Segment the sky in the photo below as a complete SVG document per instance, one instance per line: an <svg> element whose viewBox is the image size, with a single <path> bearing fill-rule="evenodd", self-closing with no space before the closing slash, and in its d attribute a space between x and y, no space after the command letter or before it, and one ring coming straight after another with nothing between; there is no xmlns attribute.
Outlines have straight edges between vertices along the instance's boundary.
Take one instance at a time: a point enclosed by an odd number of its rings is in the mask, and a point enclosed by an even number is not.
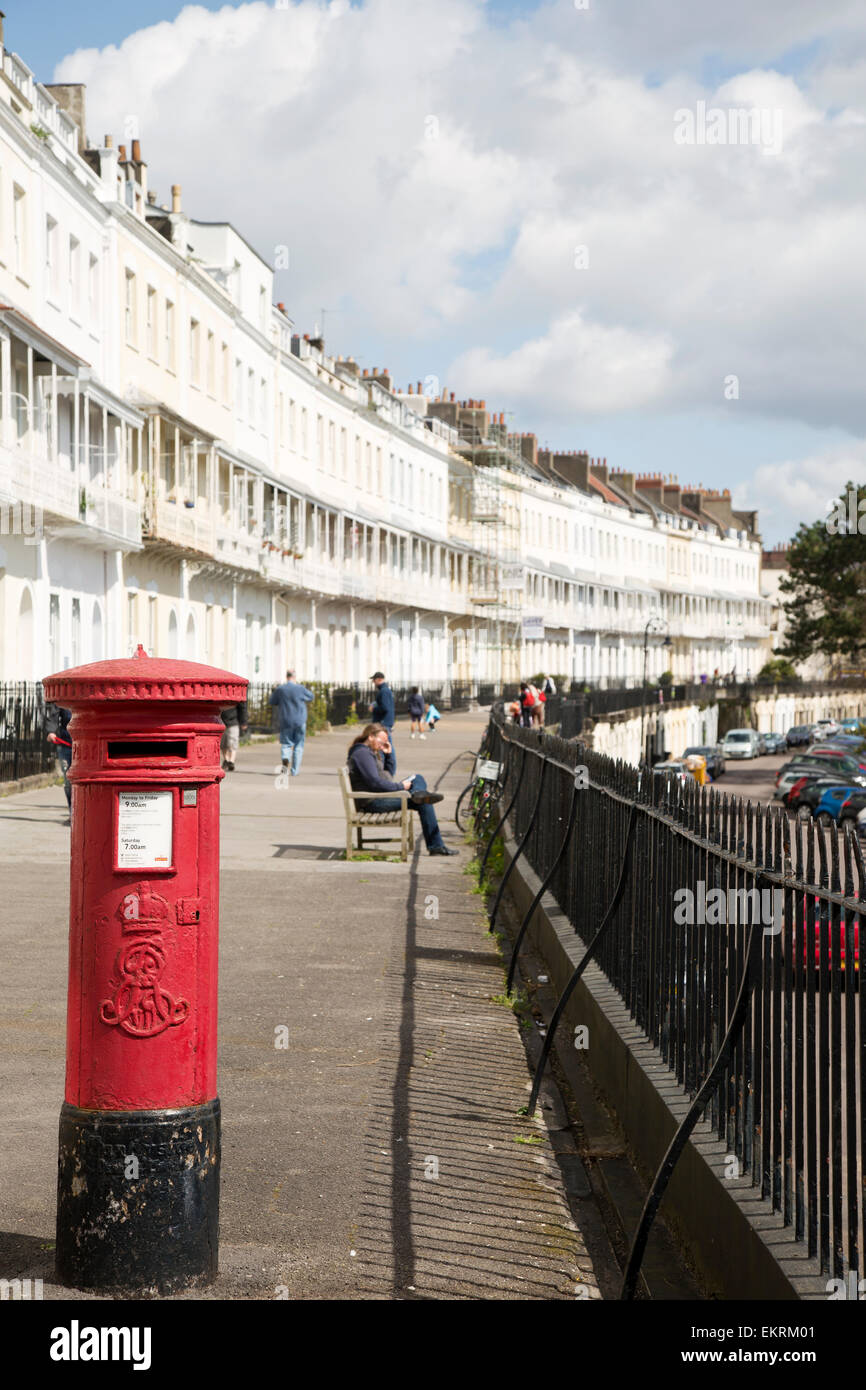
<svg viewBox="0 0 866 1390"><path fill-rule="evenodd" d="M504 0L268 0L183 6L170 0L4 0L6 41L43 80L86 82L90 139L138 127L151 185L164 201L172 183L183 184L185 209L196 219L232 221L269 262L289 257L275 287L302 333L323 324L328 350L389 370L400 386L417 380L479 399L554 449L583 449L631 472L675 474L683 483L731 487L735 505L758 509L766 545L789 539L799 523L825 515L829 498L866 472L866 398L862 386L866 324L864 148L866 144L866 8L854 0Z"/></svg>

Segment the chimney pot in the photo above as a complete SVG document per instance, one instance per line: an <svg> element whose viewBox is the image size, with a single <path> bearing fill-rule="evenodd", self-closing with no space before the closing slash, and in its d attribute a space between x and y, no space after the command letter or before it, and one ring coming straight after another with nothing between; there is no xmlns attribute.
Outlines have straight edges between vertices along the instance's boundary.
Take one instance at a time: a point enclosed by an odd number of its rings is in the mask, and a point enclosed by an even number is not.
<svg viewBox="0 0 866 1390"><path fill-rule="evenodd" d="M140 139L133 139L131 148L132 150L132 160L135 162L141 162L141 154Z"/></svg>
<svg viewBox="0 0 866 1390"><path fill-rule="evenodd" d="M172 214L178 214L182 212L182 185L172 185L171 191L172 203Z"/></svg>
<svg viewBox="0 0 866 1390"><path fill-rule="evenodd" d="M103 147L107 149L114 149L114 140L113 135L107 133L104 137Z"/></svg>

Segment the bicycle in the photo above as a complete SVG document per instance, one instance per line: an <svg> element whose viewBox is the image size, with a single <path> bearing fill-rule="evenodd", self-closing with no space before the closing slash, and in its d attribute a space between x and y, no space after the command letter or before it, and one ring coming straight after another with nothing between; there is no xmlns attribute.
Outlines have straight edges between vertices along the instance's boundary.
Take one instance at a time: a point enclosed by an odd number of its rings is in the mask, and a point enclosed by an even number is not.
<svg viewBox="0 0 866 1390"><path fill-rule="evenodd" d="M458 797L455 808L455 822L459 831L464 834L469 828L470 818L476 832L481 834L503 789L500 780L501 763L491 761L484 756L485 750L482 744L482 750L476 759L476 773Z"/></svg>

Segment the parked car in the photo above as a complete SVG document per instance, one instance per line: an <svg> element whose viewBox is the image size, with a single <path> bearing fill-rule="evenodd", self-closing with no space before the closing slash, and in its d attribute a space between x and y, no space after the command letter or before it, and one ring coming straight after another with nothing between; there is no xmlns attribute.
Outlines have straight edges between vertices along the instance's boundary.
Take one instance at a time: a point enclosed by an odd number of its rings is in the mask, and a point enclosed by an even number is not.
<svg viewBox="0 0 866 1390"><path fill-rule="evenodd" d="M751 759L760 755L760 739L756 731L751 729L736 729L728 732L722 742L722 751L725 758L742 759Z"/></svg>
<svg viewBox="0 0 866 1390"><path fill-rule="evenodd" d="M823 745L819 743L810 747L804 755L797 755L800 757L815 758L835 767L844 762L855 764L866 772L866 758L858 752Z"/></svg>
<svg viewBox="0 0 866 1390"><path fill-rule="evenodd" d="M812 740L812 726L807 726L795 726L788 730L785 737L788 748L799 746L803 746L809 744Z"/></svg>
<svg viewBox="0 0 866 1390"><path fill-rule="evenodd" d="M827 787L820 790L821 794L814 811L814 818L823 828L842 827L849 820L860 835L866 835L866 789L853 789L849 787Z"/></svg>
<svg viewBox="0 0 866 1390"><path fill-rule="evenodd" d="M781 776L794 768L804 771L810 770L838 777L839 782L850 780L866 784L866 767L856 758L848 756L835 756L831 754L824 756L810 753L798 755L780 768L776 778L777 784Z"/></svg>
<svg viewBox="0 0 866 1390"><path fill-rule="evenodd" d="M807 819L813 818L825 829L847 820L855 821L859 833L866 833L866 788L843 784L828 784L822 781L808 783L801 788L792 787L789 797L788 807L800 817Z"/></svg>
<svg viewBox="0 0 866 1390"><path fill-rule="evenodd" d="M683 755L684 759L692 755L703 756L706 762L708 773L714 781L720 776L724 774L725 768L724 757L720 744L701 746L691 746L685 749Z"/></svg>
<svg viewBox="0 0 866 1390"><path fill-rule="evenodd" d="M837 721L830 719L822 719L815 722L812 726L815 732L816 737L820 738L824 738L841 731L841 726Z"/></svg>
<svg viewBox="0 0 866 1390"><path fill-rule="evenodd" d="M856 718L852 718L841 721L841 728L843 731L862 735L862 731L866 728L866 721Z"/></svg>
<svg viewBox="0 0 866 1390"><path fill-rule="evenodd" d="M683 783L691 779L691 775L685 763L680 760L670 760L654 764L652 771L653 777L669 779Z"/></svg>
<svg viewBox="0 0 866 1390"><path fill-rule="evenodd" d="M783 803L791 810L796 810L800 791L805 787L819 785L823 788L829 786L847 785L857 790L862 785L848 778L841 778L834 773L814 768L805 768L795 765L782 772L776 781L774 799Z"/></svg>
<svg viewBox="0 0 866 1390"><path fill-rule="evenodd" d="M767 733L762 736L767 754L774 754L786 751L787 744L785 735L778 733Z"/></svg>

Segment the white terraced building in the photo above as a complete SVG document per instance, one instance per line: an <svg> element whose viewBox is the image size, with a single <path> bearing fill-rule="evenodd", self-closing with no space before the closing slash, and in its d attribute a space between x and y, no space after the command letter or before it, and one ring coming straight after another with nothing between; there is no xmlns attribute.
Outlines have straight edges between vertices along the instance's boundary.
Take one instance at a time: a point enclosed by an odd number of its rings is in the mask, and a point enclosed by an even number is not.
<svg viewBox="0 0 866 1390"><path fill-rule="evenodd" d="M480 405L396 390L390 376L326 354L322 340L298 335L282 305L273 306L273 271L232 226L191 220L176 186L166 207L149 190L139 147L87 142L83 88L41 86L21 59L3 49L0 105L0 680L33 680L62 667L132 651L140 640L151 654L212 662L269 682L294 665L303 678L356 683L381 666L394 682L509 681L536 670L609 684L640 680L645 624L657 613L674 645L650 638L649 673L671 668L678 680L730 669L756 674L767 652L768 606L760 591L761 550L755 514L734 513L725 495L683 492L670 483L617 475L579 455L540 454L531 435L516 439ZM523 619L535 619L533 640L523 638Z"/></svg>

